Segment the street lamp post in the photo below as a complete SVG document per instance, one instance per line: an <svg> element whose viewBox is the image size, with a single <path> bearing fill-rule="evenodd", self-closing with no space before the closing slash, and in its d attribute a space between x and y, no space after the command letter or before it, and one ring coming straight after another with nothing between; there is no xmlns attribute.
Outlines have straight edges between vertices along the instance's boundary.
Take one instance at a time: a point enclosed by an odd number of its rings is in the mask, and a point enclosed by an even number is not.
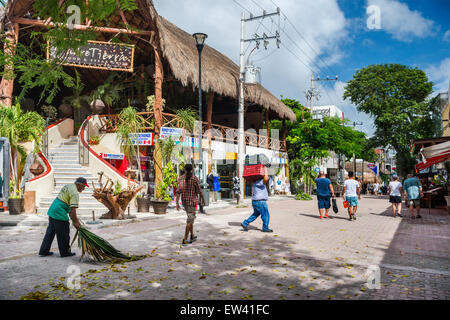
<svg viewBox="0 0 450 320"><path fill-rule="evenodd" d="M198 87L199 103L198 101L199 109L199 113L200 129L198 134L199 138L199 165L200 163L199 177L204 184L205 182L205 174L200 174L203 169L202 138L202 95L201 72L201 55L204 45L204 43L207 37L207 34L201 33L194 33L193 36L196 42L198 52L199 64L199 83Z"/></svg>
<svg viewBox="0 0 450 320"><path fill-rule="evenodd" d="M200 121L198 137L199 145L199 179L202 183L202 188L206 182L206 176L205 172L201 172L204 170L203 162L202 141L202 94L201 71L201 55L204 45L204 43L207 37L207 34L201 33L194 33L193 36L196 42L198 52L199 62L199 82L198 86L199 102L198 101L199 107L199 121ZM200 205L200 212L204 214L203 206Z"/></svg>

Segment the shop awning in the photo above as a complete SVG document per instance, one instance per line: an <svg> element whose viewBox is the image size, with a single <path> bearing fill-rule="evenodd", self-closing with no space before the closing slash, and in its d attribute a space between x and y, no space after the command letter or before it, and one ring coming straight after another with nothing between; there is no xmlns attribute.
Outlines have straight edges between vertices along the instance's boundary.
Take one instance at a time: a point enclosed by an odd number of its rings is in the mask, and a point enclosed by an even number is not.
<svg viewBox="0 0 450 320"><path fill-rule="evenodd" d="M423 170L435 164L443 162L450 159L450 141L424 148L421 152L425 159L424 161L416 165L416 170L419 171Z"/></svg>

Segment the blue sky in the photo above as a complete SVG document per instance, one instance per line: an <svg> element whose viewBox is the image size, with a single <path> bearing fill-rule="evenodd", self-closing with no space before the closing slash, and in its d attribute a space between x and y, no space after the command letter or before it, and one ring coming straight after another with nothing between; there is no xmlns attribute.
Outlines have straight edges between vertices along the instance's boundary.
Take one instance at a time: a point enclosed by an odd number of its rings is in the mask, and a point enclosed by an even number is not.
<svg viewBox="0 0 450 320"><path fill-rule="evenodd" d="M450 78L450 0L444 0L308 0L153 0L158 13L188 32L204 32L208 34L207 44L227 55L238 65L239 59L240 18L242 11L248 17L250 12L259 16L264 8L268 12L273 12L278 5L282 13L279 19L265 19L262 24L255 22L246 24L246 38L252 37L255 32L271 34L280 29L282 45L278 50L273 42L267 50L261 49L255 51L249 59L262 69L262 84L277 97L283 96L295 99L306 104L304 92L309 88L312 73L321 77L339 75L339 82L322 82L317 85L321 91L321 97L315 105L337 105L350 120L365 123L358 129L372 135L374 131L373 122L368 115L357 112L355 107L348 101L342 101L343 89L346 81L350 80L356 70L371 64L398 63L420 68L426 72L435 85L435 92L447 91ZM380 8L381 30L371 30L367 28L367 19L366 8L372 4ZM248 47L246 58L252 47Z"/></svg>

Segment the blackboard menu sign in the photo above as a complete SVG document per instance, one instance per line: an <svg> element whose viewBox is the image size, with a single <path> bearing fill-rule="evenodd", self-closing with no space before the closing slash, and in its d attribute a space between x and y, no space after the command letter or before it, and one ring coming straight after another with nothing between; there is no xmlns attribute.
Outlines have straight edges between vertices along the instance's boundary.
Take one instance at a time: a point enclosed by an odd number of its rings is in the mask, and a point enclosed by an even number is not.
<svg viewBox="0 0 450 320"><path fill-rule="evenodd" d="M115 71L124 71L133 72L134 50L134 45L112 43L96 41L88 41L87 45L80 48L81 53L80 57L72 50L60 55L59 57L64 65L88 68L101 69ZM56 48L48 44L47 49L47 60L54 60L56 57Z"/></svg>

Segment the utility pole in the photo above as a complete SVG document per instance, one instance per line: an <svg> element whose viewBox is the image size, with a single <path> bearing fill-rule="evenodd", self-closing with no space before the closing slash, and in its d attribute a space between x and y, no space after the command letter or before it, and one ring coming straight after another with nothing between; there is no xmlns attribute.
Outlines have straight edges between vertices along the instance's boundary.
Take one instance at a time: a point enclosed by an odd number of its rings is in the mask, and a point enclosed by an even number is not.
<svg viewBox="0 0 450 320"><path fill-rule="evenodd" d="M324 80L319 77L315 78L313 73L311 79L311 85L310 89L306 91L305 95L308 101L309 99L310 113L312 113L314 105L314 97L316 97L320 100L320 91L316 89L315 90L315 86L314 82L319 81L335 81L339 80L337 74L334 79L331 79L327 76Z"/></svg>
<svg viewBox="0 0 450 320"><path fill-rule="evenodd" d="M267 14L264 10L263 15L254 17L251 13L249 18L245 19L245 12L242 12L241 17L241 28L240 51L240 64L239 87L238 123L238 150L237 161L240 184L240 189L242 193L242 197L239 198L239 203L243 199L245 195L243 175L245 156L246 155L244 138L244 111L245 99L244 95L245 73L245 43L255 41L258 49L259 47L259 43L262 39L266 50L270 39L276 39L278 48L280 45L279 32L277 31L275 36L268 36L264 33L261 38L257 33L254 38L249 39L245 39L245 22L261 19L274 15L280 15L280 10L278 7L276 12Z"/></svg>
<svg viewBox="0 0 450 320"><path fill-rule="evenodd" d="M354 152L353 154L353 164L355 176L355 178L357 173L356 168L357 170L356 165L356 157ZM362 121L361 123L353 122L353 128L354 130L356 126L359 125L363 125ZM364 168L361 169L364 170ZM362 174L363 176L363 173Z"/></svg>

